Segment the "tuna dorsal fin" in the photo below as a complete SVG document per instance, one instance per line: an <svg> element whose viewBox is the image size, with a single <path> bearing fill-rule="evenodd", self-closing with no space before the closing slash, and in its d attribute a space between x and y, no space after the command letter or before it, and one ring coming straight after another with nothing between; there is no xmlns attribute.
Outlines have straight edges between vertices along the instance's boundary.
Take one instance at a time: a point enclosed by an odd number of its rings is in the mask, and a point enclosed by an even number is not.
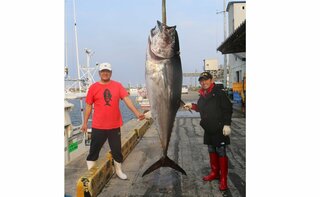
<svg viewBox="0 0 320 197"><path fill-rule="evenodd" d="M161 158L147 169L143 174L142 177L161 167L170 167L176 170L181 172L182 174L187 175L185 171L177 164L167 156L164 156Z"/></svg>

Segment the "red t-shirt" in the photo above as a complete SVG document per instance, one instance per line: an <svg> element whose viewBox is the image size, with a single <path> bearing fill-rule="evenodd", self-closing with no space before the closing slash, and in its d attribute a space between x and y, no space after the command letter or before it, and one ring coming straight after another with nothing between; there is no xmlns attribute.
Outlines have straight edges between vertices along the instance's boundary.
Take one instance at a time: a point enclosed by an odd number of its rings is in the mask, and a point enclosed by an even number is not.
<svg viewBox="0 0 320 197"><path fill-rule="evenodd" d="M119 128L123 124L119 106L119 101L128 95L128 93L121 83L112 80L107 84L102 84L99 82L92 84L89 89L86 98L86 103L92 105L93 103L93 108L92 127L98 129L108 129Z"/></svg>

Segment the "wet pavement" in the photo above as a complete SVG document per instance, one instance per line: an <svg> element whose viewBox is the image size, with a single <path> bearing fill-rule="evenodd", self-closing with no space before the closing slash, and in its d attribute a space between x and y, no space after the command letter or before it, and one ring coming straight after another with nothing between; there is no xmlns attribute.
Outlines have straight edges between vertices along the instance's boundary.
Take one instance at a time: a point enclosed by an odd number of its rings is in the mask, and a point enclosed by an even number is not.
<svg viewBox="0 0 320 197"><path fill-rule="evenodd" d="M81 155L73 161L69 163L69 164L65 166L65 196L75 197L76 195L76 185L78 180L87 170L86 158L88 154L88 151ZM124 137L129 133L131 129L135 127L138 123L137 119L133 119L124 124L121 128L121 136ZM105 157L109 150L110 150L108 142L106 142L101 149L99 159Z"/></svg>
<svg viewBox="0 0 320 197"><path fill-rule="evenodd" d="M199 124L200 120L199 113L182 110L178 111L169 146L168 152L168 156L186 171L186 176L170 168L160 168L147 175L142 177L144 171L161 157L161 148L158 134L155 128L155 123L150 127L143 137L123 163L123 170L128 176L128 180L120 180L115 174L109 181L98 196L100 197L105 196L212 196L219 197L223 196L236 197L245 197L246 169L245 128L246 126L245 117L241 110L240 104L234 104L234 111L232 121L231 145L227 147L227 155L229 159L229 166L228 183L229 189L225 192L220 192L218 188L219 182L218 180L207 182L202 181L202 177L210 172L208 151L207 146L203 144L203 130ZM197 97L197 93L193 93L187 95L183 95L182 98L185 102L196 102Z"/></svg>

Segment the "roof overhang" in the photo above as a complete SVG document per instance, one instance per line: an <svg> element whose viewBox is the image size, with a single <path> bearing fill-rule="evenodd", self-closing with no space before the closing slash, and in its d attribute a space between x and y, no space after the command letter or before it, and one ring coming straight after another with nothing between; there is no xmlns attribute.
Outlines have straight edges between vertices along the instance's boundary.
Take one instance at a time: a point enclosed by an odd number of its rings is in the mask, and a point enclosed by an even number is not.
<svg viewBox="0 0 320 197"><path fill-rule="evenodd" d="M223 54L237 53L246 52L246 19L227 39L216 49L219 51Z"/></svg>

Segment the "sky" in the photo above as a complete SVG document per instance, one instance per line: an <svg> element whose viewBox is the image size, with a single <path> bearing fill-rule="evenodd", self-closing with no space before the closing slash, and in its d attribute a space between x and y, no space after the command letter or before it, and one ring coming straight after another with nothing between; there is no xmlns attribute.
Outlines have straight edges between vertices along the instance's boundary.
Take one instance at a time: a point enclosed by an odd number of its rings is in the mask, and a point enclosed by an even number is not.
<svg viewBox="0 0 320 197"><path fill-rule="evenodd" d="M150 31L156 24L157 20L162 21L162 0L139 0L135 1L129 0L75 0L78 42L79 60L80 65L87 65L85 48L91 49L94 53L90 62L90 66L94 66L97 63L108 62L112 64L113 74L112 79L119 81L126 87L129 83L134 86L138 84L144 84L145 57L146 55L147 39ZM215 49L223 42L223 13L217 14L217 12L223 11L223 0L176 0L172 1L166 1L167 26L176 26L179 37L182 67L184 73L193 72L203 72L203 60L213 58L218 59L219 64L223 64L223 55ZM66 60L69 70L69 76L72 78L76 77L76 50L73 11L73 0L65 0L65 40ZM194 83L194 79L186 78L183 83L186 84ZM100 79L96 74L95 80Z"/></svg>

